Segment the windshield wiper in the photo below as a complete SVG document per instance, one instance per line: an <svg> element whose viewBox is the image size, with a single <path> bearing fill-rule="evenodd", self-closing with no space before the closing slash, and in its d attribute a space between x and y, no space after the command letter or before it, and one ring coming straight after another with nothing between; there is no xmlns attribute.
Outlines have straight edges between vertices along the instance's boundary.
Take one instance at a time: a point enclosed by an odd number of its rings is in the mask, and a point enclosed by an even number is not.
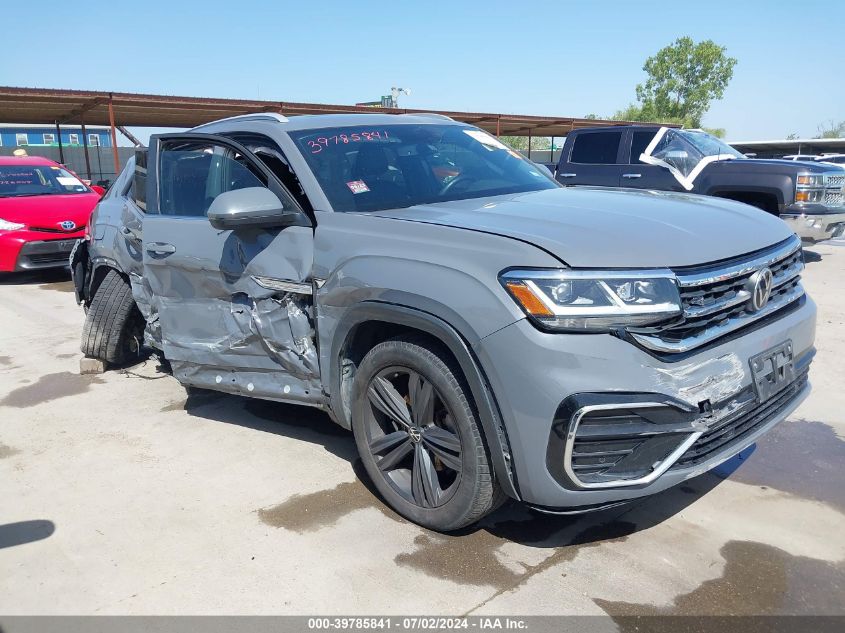
<svg viewBox="0 0 845 633"><path fill-rule="evenodd" d="M20 194L0 194L0 197L4 198L17 197L29 197L47 195L53 195L50 193L22 193Z"/></svg>

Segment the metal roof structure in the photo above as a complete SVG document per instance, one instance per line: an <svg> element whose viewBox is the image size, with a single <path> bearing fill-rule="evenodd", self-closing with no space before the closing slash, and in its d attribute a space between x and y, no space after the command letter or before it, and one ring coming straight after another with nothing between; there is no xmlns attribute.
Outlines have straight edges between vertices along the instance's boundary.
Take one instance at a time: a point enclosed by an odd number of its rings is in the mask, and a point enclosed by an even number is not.
<svg viewBox="0 0 845 633"><path fill-rule="evenodd" d="M793 139L746 141L728 142L731 146L743 153L756 153L760 158L777 157L793 154L810 154L819 155L827 153L845 153L845 138L825 138L823 139Z"/></svg>
<svg viewBox="0 0 845 633"><path fill-rule="evenodd" d="M584 127L603 127L627 122L572 117L519 115L515 114L439 111L413 109L236 99L225 99L109 92L10 87L0 87L0 123L78 123L82 121L86 124L150 127L168 127L189 128L221 118L256 112L273 112L285 115L375 112L394 114L431 112L474 125L497 135L538 136L566 136L572 129Z"/></svg>
<svg viewBox="0 0 845 633"><path fill-rule="evenodd" d="M413 114L422 113L441 115L476 126L496 135L562 137L577 128L619 125L628 122L570 117L553 117L496 113L437 111L415 109L255 100L207 98L93 91L15 87L0 87L0 123L15 124L55 124L58 133L60 161L64 161L60 130L61 125L73 124L82 126L87 172L91 173L85 125L108 125L111 131L115 173L120 171L116 134L117 129L136 145L142 144L125 128L129 126L191 128L220 119L253 113L273 113L287 116L298 115L357 113Z"/></svg>

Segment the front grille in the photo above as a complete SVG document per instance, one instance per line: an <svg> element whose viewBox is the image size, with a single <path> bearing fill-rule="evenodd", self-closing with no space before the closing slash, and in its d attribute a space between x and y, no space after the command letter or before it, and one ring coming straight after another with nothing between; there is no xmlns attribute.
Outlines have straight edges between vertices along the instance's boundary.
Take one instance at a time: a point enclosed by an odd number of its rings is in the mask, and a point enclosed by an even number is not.
<svg viewBox="0 0 845 633"><path fill-rule="evenodd" d="M702 434L670 469L675 469L691 467L706 461L717 452L741 441L758 429L764 426L791 404L808 382L808 370L806 370L778 394L763 404L756 403L749 408L727 417Z"/></svg>
<svg viewBox="0 0 845 633"><path fill-rule="evenodd" d="M823 205L830 207L838 207L845 206L845 174L837 173L824 173L824 190Z"/></svg>
<svg viewBox="0 0 845 633"><path fill-rule="evenodd" d="M76 227L68 231L60 228L30 226L28 230L39 232L58 234L73 233L78 233L81 229L80 227Z"/></svg>
<svg viewBox="0 0 845 633"><path fill-rule="evenodd" d="M70 255L70 251L65 252L61 252L37 254L30 254L25 257L33 264L62 263L67 264Z"/></svg>
<svg viewBox="0 0 845 633"><path fill-rule="evenodd" d="M729 333L759 320L785 307L803 295L800 276L804 267L799 238L794 237L766 252L721 265L676 271L683 308L683 319L653 333L634 334L634 338L646 347L660 352L671 353L685 352L716 340ZM752 291L750 277L767 266L772 271L773 285L770 297L765 307L755 312L749 307Z"/></svg>
<svg viewBox="0 0 845 633"><path fill-rule="evenodd" d="M833 190L826 190L824 198L824 204L827 206L839 206L843 205L843 193L840 189L839 191Z"/></svg>
<svg viewBox="0 0 845 633"><path fill-rule="evenodd" d="M845 186L845 174L839 175L827 174L825 179L827 186Z"/></svg>

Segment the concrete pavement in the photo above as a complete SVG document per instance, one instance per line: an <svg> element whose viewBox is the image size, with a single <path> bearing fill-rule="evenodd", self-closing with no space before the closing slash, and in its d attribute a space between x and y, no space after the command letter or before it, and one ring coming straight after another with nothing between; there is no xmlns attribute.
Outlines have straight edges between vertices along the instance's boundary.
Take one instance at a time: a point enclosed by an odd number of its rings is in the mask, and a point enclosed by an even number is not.
<svg viewBox="0 0 845 633"><path fill-rule="evenodd" d="M206 392L186 392L175 379L157 370L156 360L97 376L78 376L79 339L84 313L74 303L69 280L62 274L0 277L0 614L742 614L805 613L845 614L845 360L845 242L829 242L809 249L805 285L819 305L818 352L811 374L814 392L798 411L742 456L712 472L637 505L581 517L547 517L510 504L461 536L442 536L410 524L386 509L361 478L352 437L318 411Z"/></svg>

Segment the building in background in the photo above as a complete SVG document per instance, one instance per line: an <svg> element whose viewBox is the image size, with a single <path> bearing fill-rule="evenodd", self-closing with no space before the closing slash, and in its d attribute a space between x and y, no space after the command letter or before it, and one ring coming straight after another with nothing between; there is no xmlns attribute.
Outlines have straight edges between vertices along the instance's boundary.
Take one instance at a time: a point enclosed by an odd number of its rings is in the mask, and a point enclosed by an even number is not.
<svg viewBox="0 0 845 633"><path fill-rule="evenodd" d="M60 150L55 124L10 124L0 123L0 156L12 156L16 152L24 151L31 156L41 156L65 165L81 177L106 187L116 178L110 130L107 126L86 126L85 130L87 147L83 144L82 126L69 124L61 126L61 137L62 145ZM124 165L129 156L134 155L134 148L118 146L117 150L120 166Z"/></svg>
<svg viewBox="0 0 845 633"><path fill-rule="evenodd" d="M0 124L0 147L18 147L35 146L58 147L59 143L55 125ZM110 129L106 126L86 126L87 143L89 147L111 147ZM84 145L83 134L81 126L64 125L61 128L61 142L64 147L80 147Z"/></svg>

